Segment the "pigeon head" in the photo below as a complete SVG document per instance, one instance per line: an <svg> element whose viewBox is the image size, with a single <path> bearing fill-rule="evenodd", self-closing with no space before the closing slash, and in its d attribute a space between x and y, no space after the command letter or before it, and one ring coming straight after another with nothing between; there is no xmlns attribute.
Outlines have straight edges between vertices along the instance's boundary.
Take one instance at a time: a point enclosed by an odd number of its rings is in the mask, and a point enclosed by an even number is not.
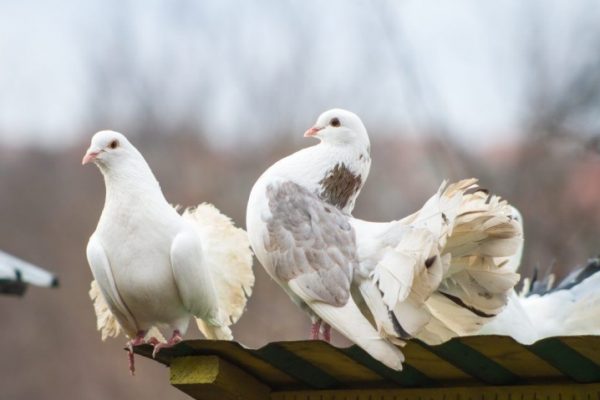
<svg viewBox="0 0 600 400"><path fill-rule="evenodd" d="M305 137L316 137L324 143L335 145L348 145L369 146L369 138L365 127L359 117L355 114L349 111L341 109L331 109L321 114L318 118L314 126L307 130L304 134Z"/></svg>
<svg viewBox="0 0 600 400"><path fill-rule="evenodd" d="M108 167L119 162L130 158L132 154L139 153L123 134L113 131L105 130L96 133L92 138L90 146L83 157L82 164L83 165L93 162L100 166L104 166Z"/></svg>

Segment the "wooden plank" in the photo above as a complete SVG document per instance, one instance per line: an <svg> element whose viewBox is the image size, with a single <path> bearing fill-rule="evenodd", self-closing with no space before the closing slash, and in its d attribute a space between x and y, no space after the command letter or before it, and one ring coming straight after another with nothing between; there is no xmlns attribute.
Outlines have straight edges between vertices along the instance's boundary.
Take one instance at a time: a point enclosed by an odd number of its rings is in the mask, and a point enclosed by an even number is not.
<svg viewBox="0 0 600 400"><path fill-rule="evenodd" d="M410 341L403 350L406 356L404 370L400 372L388 369L356 346L345 349L339 349L319 341L273 343L257 350L246 349L234 342L197 340L185 341L174 347L160 352L157 360L168 365L188 356L216 356L238 368L275 391L303 389L310 390L385 388L400 386L405 388L420 387L450 387L481 386L481 381L495 385L515 383L514 376L520 377L520 384L558 383L600 383L600 337L591 337L546 338L532 346L522 346L507 337L472 337L459 339L458 348L454 341L441 346L427 346L417 341ZM150 357L151 346L140 346L135 348L136 353Z"/></svg>
<svg viewBox="0 0 600 400"><path fill-rule="evenodd" d="M595 364L600 365L600 336L574 336L570 337L561 337L561 341L582 355L594 362ZM598 317L600 318L600 314Z"/></svg>
<svg viewBox="0 0 600 400"><path fill-rule="evenodd" d="M174 358L195 355L195 350L190 348L187 344L191 341L183 341L172 347L162 349L155 358L152 356L153 346L147 344L139 345L134 347L134 353L161 363L165 365L169 366ZM129 351L128 347L124 347L123 350Z"/></svg>
<svg viewBox="0 0 600 400"><path fill-rule="evenodd" d="M519 382L519 377L497 363L483 355L457 338L438 346L428 346L424 344L428 349L439 356L478 380L488 384L498 385L515 384Z"/></svg>
<svg viewBox="0 0 600 400"><path fill-rule="evenodd" d="M188 348L193 349L195 355L217 355L232 363L237 365L267 384L272 387L287 387L293 385L299 385L298 381L262 359L252 354L253 350L245 349L239 344L234 342L224 341L191 340L185 342Z"/></svg>
<svg viewBox="0 0 600 400"><path fill-rule="evenodd" d="M558 378L567 379L562 373L538 356L528 350L522 345L518 343L512 338L504 336L473 336L460 339L465 344L473 348L502 366L525 380L535 380L546 379L550 381Z"/></svg>
<svg viewBox="0 0 600 400"><path fill-rule="evenodd" d="M381 383L385 379L368 368L356 362L338 349L323 341L296 341L294 342L285 342L279 343L282 347L292 353L331 375L335 379L346 384L363 385L366 383Z"/></svg>
<svg viewBox="0 0 600 400"><path fill-rule="evenodd" d="M170 380L171 384L195 399L204 400L263 400L269 398L270 388L239 368L215 356L189 356L187 357L180 357L173 360L170 367Z"/></svg>
<svg viewBox="0 0 600 400"><path fill-rule="evenodd" d="M600 382L600 366L588 358L561 341L560 338L549 338L535 343L527 348L548 362L564 374L577 382L587 383L596 382Z"/></svg>
<svg viewBox="0 0 600 400"><path fill-rule="evenodd" d="M406 363L404 363L402 371L394 371L373 358L367 353L356 345L345 349L339 349L351 358L364 365L381 376L394 383L404 387L409 387L438 386L438 384L427 376L410 365Z"/></svg>
<svg viewBox="0 0 600 400"><path fill-rule="evenodd" d="M502 386L476 386L447 388L391 389L369 390L303 391L272 392L270 400L595 400L600 398L600 384L565 384L560 385Z"/></svg>
<svg viewBox="0 0 600 400"><path fill-rule="evenodd" d="M307 385L311 388L318 389L327 389L340 386L340 382L326 372L294 354L282 347L283 342L278 343L272 343L252 352L282 371Z"/></svg>
<svg viewBox="0 0 600 400"><path fill-rule="evenodd" d="M429 378L439 381L466 381L477 382L471 376L432 352L416 341L409 341L402 350L406 358L406 363L419 371L425 372Z"/></svg>

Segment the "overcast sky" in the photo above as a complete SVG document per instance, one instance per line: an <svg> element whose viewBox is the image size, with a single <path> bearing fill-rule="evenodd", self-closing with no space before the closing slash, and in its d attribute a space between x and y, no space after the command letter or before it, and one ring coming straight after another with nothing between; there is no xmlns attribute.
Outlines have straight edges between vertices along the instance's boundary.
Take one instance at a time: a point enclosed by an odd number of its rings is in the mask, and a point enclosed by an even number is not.
<svg viewBox="0 0 600 400"><path fill-rule="evenodd" d="M266 1L216 0L199 2L143 0L123 1L32 0L0 1L0 143L51 145L60 139L88 136L90 124L117 124L134 114L145 96L156 96L155 111L176 119L181 114L195 112L204 127L218 132L217 138L225 143L250 135L256 139L284 126L300 134L324 108L339 106L358 112L371 130L416 134L429 124L443 124L461 139L485 145L515 135L526 110L524 95L527 65L527 41L535 27L553 46L543 51L559 71L569 67L565 60L581 18L598 16L598 1L498 1L456 0L448 2L430 0L394 1L348 0L327 1L309 0ZM89 97L105 92L111 119L93 118L96 105ZM117 84L99 78L99 71L123 71ZM126 85L135 80L135 90Z"/></svg>

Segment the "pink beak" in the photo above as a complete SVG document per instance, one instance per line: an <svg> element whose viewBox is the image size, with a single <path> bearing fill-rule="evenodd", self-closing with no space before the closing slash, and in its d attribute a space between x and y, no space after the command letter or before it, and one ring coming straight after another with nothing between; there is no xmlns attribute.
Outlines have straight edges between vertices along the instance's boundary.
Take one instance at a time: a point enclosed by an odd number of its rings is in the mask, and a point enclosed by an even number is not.
<svg viewBox="0 0 600 400"><path fill-rule="evenodd" d="M98 155L99 153L100 152L87 151L82 160L82 165L84 165L94 161Z"/></svg>
<svg viewBox="0 0 600 400"><path fill-rule="evenodd" d="M317 127L313 127L305 131L304 136L305 137L313 137L317 135L319 131L323 129L324 128Z"/></svg>

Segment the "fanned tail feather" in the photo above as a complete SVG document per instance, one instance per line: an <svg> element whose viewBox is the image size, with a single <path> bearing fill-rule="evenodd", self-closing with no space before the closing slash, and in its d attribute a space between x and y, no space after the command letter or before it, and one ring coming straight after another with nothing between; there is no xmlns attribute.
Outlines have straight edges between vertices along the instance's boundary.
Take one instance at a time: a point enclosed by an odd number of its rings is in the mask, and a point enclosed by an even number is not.
<svg viewBox="0 0 600 400"><path fill-rule="evenodd" d="M202 332L206 339L215 340L233 340L233 335L231 329L227 325L219 326L215 326L205 322L201 319L196 318L196 322L199 329Z"/></svg>
<svg viewBox="0 0 600 400"><path fill-rule="evenodd" d="M522 225L514 216L516 210L499 197L488 193L477 185L475 180L465 180L449 186L440 197L441 202L448 191L452 197L456 192L461 193L462 200L457 211L453 229L447 240L442 253L451 255L450 267L438 289L427 302L427 306L434 318L440 322L426 327L424 336L436 336L443 342L454 336L463 336L477 333L483 325L489 322L504 309L508 301L508 297L519 280L519 276L515 271L511 258L521 251L522 241ZM448 328L444 333L439 330L440 324Z"/></svg>
<svg viewBox="0 0 600 400"><path fill-rule="evenodd" d="M409 228L402 236L398 244L392 249L385 253L372 274L372 281L376 286L382 298L383 308L379 305L381 316L386 310L388 315L383 319L375 317L376 321L389 321L379 324L378 328L383 335L389 338L398 337L406 340L421 331L431 318L431 314L424 304L439 285L448 266L448 258L440 256L440 245L437 237L425 228ZM373 309L376 295L363 293L363 297L369 296L367 303L371 302L370 308ZM366 293L371 282L361 284L361 291Z"/></svg>
<svg viewBox="0 0 600 400"><path fill-rule="evenodd" d="M519 279L510 261L512 256L519 251L522 243L521 224L513 219L514 209L497 196L490 195L478 186L474 178L448 185L443 183L437 193L427 201L419 211L395 223L391 223L385 233L378 232L386 247L371 273L372 281L359 284L360 291L372 314L381 335L389 339L393 337L404 339L417 337L429 343L441 343L453 337L475 333L506 307L508 296Z"/></svg>
<svg viewBox="0 0 600 400"><path fill-rule="evenodd" d="M197 320L198 327L205 337L217 339L232 339L231 331L227 327L235 323L241 316L245 309L247 301L251 294L254 283L254 276L252 268L252 255L248 238L244 229L236 228L230 219L221 213L211 204L204 203L196 207L185 210L183 214L184 218L194 223L199 233L205 256L217 291L220 313L218 326Z"/></svg>

